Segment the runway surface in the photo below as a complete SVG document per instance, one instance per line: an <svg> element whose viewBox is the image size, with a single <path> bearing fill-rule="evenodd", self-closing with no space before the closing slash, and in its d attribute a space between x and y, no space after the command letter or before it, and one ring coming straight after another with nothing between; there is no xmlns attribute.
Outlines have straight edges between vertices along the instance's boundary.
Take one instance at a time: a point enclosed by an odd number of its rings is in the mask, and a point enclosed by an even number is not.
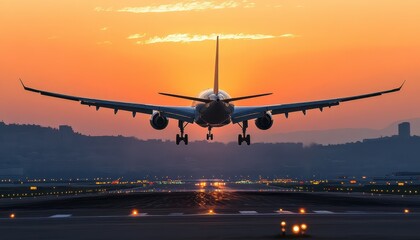
<svg viewBox="0 0 420 240"><path fill-rule="evenodd" d="M420 239L420 202L418 197L384 196L377 196L358 194L288 192L283 189L272 189L262 186L243 188L232 186L224 191L194 191L154 192L128 191L71 198L46 198L0 201L0 225L1 239L114 239L118 238L131 239L281 239L280 230L280 221L287 221L288 239L297 239L290 237L292 224L308 224L305 239ZM130 214L133 209L138 209L139 215ZM404 213L403 209L409 209L411 213ZM10 218L11 213L15 213L15 218ZM305 213L300 212L303 207Z"/></svg>

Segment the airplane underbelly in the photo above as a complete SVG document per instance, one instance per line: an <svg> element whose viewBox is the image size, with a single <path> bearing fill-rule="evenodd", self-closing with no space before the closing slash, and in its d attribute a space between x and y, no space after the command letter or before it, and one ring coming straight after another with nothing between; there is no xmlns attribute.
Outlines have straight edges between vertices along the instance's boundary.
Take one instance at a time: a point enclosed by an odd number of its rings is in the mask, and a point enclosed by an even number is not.
<svg viewBox="0 0 420 240"><path fill-rule="evenodd" d="M208 105L202 107L196 121L197 124L203 127L218 127L223 126L230 123L231 110L231 106L220 102L215 102Z"/></svg>

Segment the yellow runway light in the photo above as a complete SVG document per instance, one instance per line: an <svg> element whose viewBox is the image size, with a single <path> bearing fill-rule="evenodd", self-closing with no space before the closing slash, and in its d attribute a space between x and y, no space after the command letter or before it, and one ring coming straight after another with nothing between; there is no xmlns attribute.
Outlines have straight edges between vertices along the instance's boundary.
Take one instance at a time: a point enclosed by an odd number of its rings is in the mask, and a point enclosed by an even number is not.
<svg viewBox="0 0 420 240"><path fill-rule="evenodd" d="M287 222L283 221L280 223L281 227L281 231L283 236L287 235L286 234L286 227L285 229L286 225L286 223Z"/></svg>
<svg viewBox="0 0 420 240"><path fill-rule="evenodd" d="M299 225L294 225L292 229L293 233L295 234L299 234L300 230L300 229Z"/></svg>
<svg viewBox="0 0 420 240"><path fill-rule="evenodd" d="M306 230L307 230L307 225L305 224L301 224L300 229L301 227L301 234L304 235Z"/></svg>
<svg viewBox="0 0 420 240"><path fill-rule="evenodd" d="M135 209L131 211L131 215L134 216L138 216L138 210Z"/></svg>

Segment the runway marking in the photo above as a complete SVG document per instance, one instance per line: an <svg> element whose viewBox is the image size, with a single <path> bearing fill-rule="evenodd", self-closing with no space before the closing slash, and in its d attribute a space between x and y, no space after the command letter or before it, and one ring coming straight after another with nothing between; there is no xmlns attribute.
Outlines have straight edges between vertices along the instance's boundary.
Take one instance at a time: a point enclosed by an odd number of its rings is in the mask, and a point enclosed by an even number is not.
<svg viewBox="0 0 420 240"><path fill-rule="evenodd" d="M148 215L148 213L139 213L136 215L130 214L127 216L134 217L139 217Z"/></svg>
<svg viewBox="0 0 420 240"><path fill-rule="evenodd" d="M46 219L52 219L50 218L57 219L63 218L72 219L83 219L106 218L114 218L137 217L145 216L152 217L166 217L175 216L188 217L192 217L211 216L208 214L192 214L176 213L172 213L168 215L149 215L146 213L142 213L136 216L130 215L116 215L94 216L72 216L72 214L58 214L50 216L32 217L20 217L17 219L30 219L34 220L39 219L39 220ZM369 216L404 215L408 214L401 212L375 212L353 211L349 211L345 212L332 212L327 214L335 214L343 216L350 215L363 215ZM228 213L220 214L216 214L219 216L258 216L262 217L269 216L275 216L279 213L259 213L256 211L239 211L239 214L237 213L226 214ZM0 217L0 221L4 221L4 220L8 221L12 220L8 217ZM316 213L314 210L314 213L308 213L306 214L314 216L316 215L320 215L323 213ZM410 215L415 215L419 216L420 213L410 213ZM179 215L172 215L174 214L181 214ZM297 214L296 212L291 214ZM323 212L328 212L327 210Z"/></svg>
<svg viewBox="0 0 420 240"><path fill-rule="evenodd" d="M325 210L316 210L312 212L315 212L313 213L320 214L334 214L334 212Z"/></svg>
<svg viewBox="0 0 420 240"><path fill-rule="evenodd" d="M68 218L72 216L72 214L56 214L49 217L50 218Z"/></svg>
<svg viewBox="0 0 420 240"><path fill-rule="evenodd" d="M169 216L180 216L184 215L184 213L170 213Z"/></svg>
<svg viewBox="0 0 420 240"><path fill-rule="evenodd" d="M281 210L283 211L276 211L276 213L283 214L297 214L291 211Z"/></svg>
<svg viewBox="0 0 420 240"><path fill-rule="evenodd" d="M367 214L367 212L361 211L346 211L345 214ZM373 213L368 213L371 214Z"/></svg>
<svg viewBox="0 0 420 240"><path fill-rule="evenodd" d="M247 215L252 214L258 214L258 212L256 211L239 211L240 214L249 214Z"/></svg>

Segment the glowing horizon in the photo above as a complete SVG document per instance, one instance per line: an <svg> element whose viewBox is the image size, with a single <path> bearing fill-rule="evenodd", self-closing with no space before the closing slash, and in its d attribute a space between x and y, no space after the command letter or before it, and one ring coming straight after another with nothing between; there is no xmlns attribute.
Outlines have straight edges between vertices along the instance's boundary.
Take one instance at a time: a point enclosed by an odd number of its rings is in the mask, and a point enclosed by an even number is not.
<svg viewBox="0 0 420 240"><path fill-rule="evenodd" d="M156 93L161 91L193 96L212 86L214 66L215 36L220 35L220 87L233 97L274 91L272 96L240 102L237 105L279 104L348 96L397 87L404 80L408 81L401 93L349 103L323 111L308 111L306 116L296 113L287 118L276 116L273 128L268 131L259 131L252 123L249 130L256 141L263 140L264 136L294 131L339 128L382 128L395 121L420 117L412 103L419 102L420 54L420 16L416 10L420 8L420 2L414 1L398 2L377 0L342 2L331 0L309 1L285 1L280 4L274 0L249 1L243 0L143 1L136 3L129 1L74 1L66 0L54 2L41 1L8 1L0 3L2 37L0 41L0 87L2 91L0 105L0 120L10 123L32 123L46 126L71 125L76 131L93 135L126 135L146 139L173 139L178 130L175 121L171 121L167 131L155 131L149 126L149 116L139 114L133 119L129 113L119 112L115 117L110 110L96 111L76 103L41 96L23 91L18 80L19 76L30 86L62 93L94 98L164 105L191 105L189 101L164 97ZM236 125L213 130L217 141L233 141L240 130ZM193 124L186 129L192 140L203 140L207 131Z"/></svg>

